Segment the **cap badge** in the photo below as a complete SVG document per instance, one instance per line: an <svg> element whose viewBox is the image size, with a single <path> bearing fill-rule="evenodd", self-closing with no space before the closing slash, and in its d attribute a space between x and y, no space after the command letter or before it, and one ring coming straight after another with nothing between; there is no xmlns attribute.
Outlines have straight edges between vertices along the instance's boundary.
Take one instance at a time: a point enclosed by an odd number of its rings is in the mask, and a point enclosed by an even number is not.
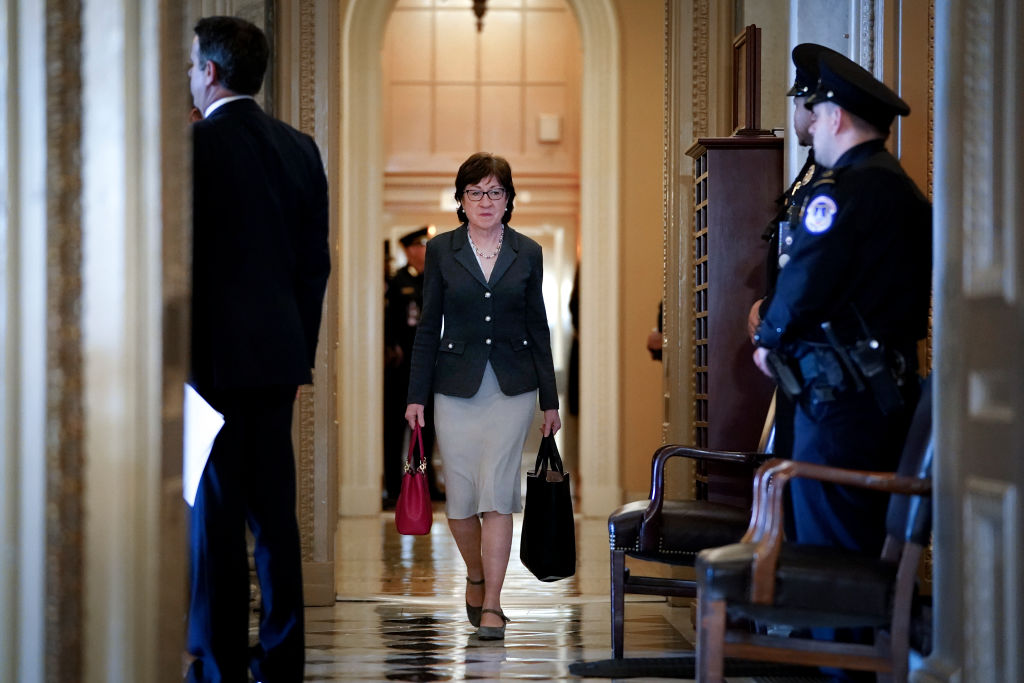
<svg viewBox="0 0 1024 683"><path fill-rule="evenodd" d="M804 224L808 231L815 234L819 234L825 232L832 226L834 216L837 211L837 207L832 198L828 196L821 195L814 198L809 205L805 213L805 219Z"/></svg>

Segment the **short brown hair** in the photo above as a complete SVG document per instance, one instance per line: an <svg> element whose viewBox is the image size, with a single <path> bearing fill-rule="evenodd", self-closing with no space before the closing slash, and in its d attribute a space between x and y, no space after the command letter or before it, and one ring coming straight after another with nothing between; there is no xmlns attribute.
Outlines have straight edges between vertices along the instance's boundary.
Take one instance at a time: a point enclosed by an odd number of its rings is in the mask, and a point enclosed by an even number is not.
<svg viewBox="0 0 1024 683"><path fill-rule="evenodd" d="M213 16L200 19L194 28L199 44L199 67L203 68L208 61L216 63L218 80L225 88L242 95L255 95L261 88L269 57L269 45L264 32L252 23L237 17Z"/></svg>
<svg viewBox="0 0 1024 683"><path fill-rule="evenodd" d="M468 220L462 205L462 197L466 187L492 175L503 186L507 194L506 209L501 221L507 225L513 212L515 192L510 165L505 158L486 152L479 152L472 155L460 166L456 178L455 198L458 203L457 214L460 221L464 223Z"/></svg>

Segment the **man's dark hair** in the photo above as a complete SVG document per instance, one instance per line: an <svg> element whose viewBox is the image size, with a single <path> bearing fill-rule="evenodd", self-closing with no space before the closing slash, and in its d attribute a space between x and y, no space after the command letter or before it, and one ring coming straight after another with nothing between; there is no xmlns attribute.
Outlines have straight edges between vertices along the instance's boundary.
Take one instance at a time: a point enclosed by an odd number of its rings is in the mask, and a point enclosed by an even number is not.
<svg viewBox="0 0 1024 683"><path fill-rule="evenodd" d="M199 45L199 65L202 69L208 61L215 62L218 80L225 88L242 95L255 95L260 89L269 59L269 46L263 31L252 23L237 17L215 16L200 19L194 29Z"/></svg>
<svg viewBox="0 0 1024 683"><path fill-rule="evenodd" d="M478 182L492 175L505 188L507 195L507 205L501 221L507 224L513 212L515 193L510 165L505 158L485 152L479 152L470 156L460 167L457 173L456 181L455 198L458 203L457 214L460 221L466 222L467 217L462 206L463 194L467 186Z"/></svg>

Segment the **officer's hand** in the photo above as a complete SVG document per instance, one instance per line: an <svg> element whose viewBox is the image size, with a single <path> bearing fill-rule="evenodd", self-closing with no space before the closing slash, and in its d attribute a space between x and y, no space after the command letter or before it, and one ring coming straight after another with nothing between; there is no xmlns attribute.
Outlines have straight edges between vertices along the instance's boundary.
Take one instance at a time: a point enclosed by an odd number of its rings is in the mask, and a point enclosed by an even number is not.
<svg viewBox="0 0 1024 683"><path fill-rule="evenodd" d="M769 350L763 347L757 347L754 352L753 357L754 362L763 374L772 379L773 376L767 363L767 357Z"/></svg>
<svg viewBox="0 0 1024 683"><path fill-rule="evenodd" d="M662 332L654 328L649 334L647 340L647 348L653 360L661 360L662 356L663 336Z"/></svg>
<svg viewBox="0 0 1024 683"><path fill-rule="evenodd" d="M424 408L424 404L408 404L405 417L410 427L414 429L417 424L421 427L425 427Z"/></svg>
<svg viewBox="0 0 1024 683"><path fill-rule="evenodd" d="M560 418L556 409L544 410L544 421L541 427L541 432L543 436L553 435L557 433L561 427Z"/></svg>
<svg viewBox="0 0 1024 683"><path fill-rule="evenodd" d="M761 321L760 318L759 311L764 299L762 298L754 302L748 314L748 335L752 342Z"/></svg>

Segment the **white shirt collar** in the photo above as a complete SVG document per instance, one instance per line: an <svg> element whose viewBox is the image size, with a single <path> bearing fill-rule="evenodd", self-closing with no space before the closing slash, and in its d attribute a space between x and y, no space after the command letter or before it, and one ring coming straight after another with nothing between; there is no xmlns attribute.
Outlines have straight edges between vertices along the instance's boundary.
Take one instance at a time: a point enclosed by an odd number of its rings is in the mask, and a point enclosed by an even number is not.
<svg viewBox="0 0 1024 683"><path fill-rule="evenodd" d="M249 95L237 95L217 99L207 107L203 115L205 119L210 116L215 110L221 106L230 102L242 99L249 99L253 101L254 97Z"/></svg>

